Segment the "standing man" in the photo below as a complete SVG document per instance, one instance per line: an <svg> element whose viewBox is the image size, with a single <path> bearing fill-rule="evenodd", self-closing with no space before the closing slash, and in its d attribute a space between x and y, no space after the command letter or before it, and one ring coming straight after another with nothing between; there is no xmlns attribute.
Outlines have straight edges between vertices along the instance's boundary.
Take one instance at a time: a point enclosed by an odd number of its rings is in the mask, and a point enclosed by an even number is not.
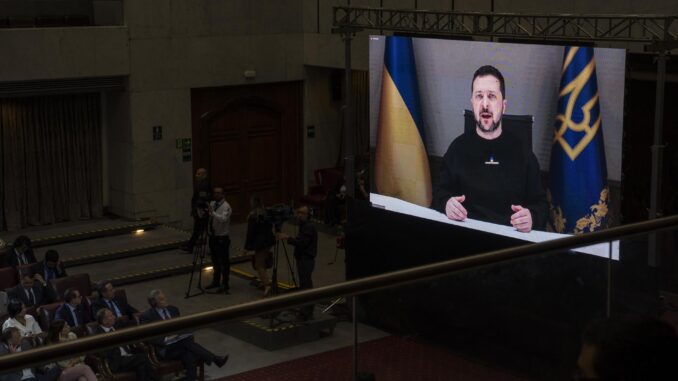
<svg viewBox="0 0 678 381"><path fill-rule="evenodd" d="M535 228L541 230L545 227L548 209L545 193L541 183L539 164L530 147L519 139L502 129L502 118L507 106L504 78L500 71L488 65L479 68L473 75L471 101L476 123L475 132L462 134L452 142L443 158L438 183L433 190L432 208L446 214L448 218L462 222L468 217L498 224L510 224L519 231L528 232Z"/></svg>
<svg viewBox="0 0 678 381"><path fill-rule="evenodd" d="M208 171L204 168L199 168L196 172L195 176L194 189L191 201L191 215L194 220L193 230L191 238L183 249L188 252L192 252L201 232L203 232L206 227L208 219L207 210L209 201L211 200L211 192L212 188L208 176Z"/></svg>
<svg viewBox="0 0 678 381"><path fill-rule="evenodd" d="M299 287L301 290L313 288L312 275L315 264L315 259L317 252L317 242L318 238L315 226L309 222L309 208L306 206L301 206L296 211L299 227L299 232L297 237L290 237L286 234L282 233L278 233L278 239L285 240L294 247L294 256L296 261L300 282ZM300 316L301 320L308 320L313 318L314 304L304 306L300 308Z"/></svg>
<svg viewBox="0 0 678 381"><path fill-rule="evenodd" d="M229 250L230 246L229 227L232 210L230 206L224 197L224 191L222 187L215 187L213 190L213 196L214 200L209 204L208 213L209 218L208 223L209 245L213 268L213 279L211 284L206 287L208 289L215 289L219 293L229 294L229 285L230 265Z"/></svg>

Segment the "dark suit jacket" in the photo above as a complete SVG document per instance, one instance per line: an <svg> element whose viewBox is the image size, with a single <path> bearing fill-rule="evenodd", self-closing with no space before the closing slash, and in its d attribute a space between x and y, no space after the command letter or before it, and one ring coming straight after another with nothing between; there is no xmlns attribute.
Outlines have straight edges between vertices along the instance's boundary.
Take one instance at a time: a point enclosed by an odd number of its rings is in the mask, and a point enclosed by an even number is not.
<svg viewBox="0 0 678 381"><path fill-rule="evenodd" d="M122 315L127 316L131 320L135 319L134 318L133 314L139 311L124 301L118 298L113 298L116 304ZM106 302L103 298L96 298L91 304L92 316L96 316L98 311L103 308L110 308Z"/></svg>
<svg viewBox="0 0 678 381"><path fill-rule="evenodd" d="M60 264L54 269L56 277L57 278L62 278L67 276L67 274L64 267L62 263L58 263ZM49 281L45 276L45 268L46 266L44 261L40 261L37 267L36 268L36 273L40 274L48 283Z"/></svg>
<svg viewBox="0 0 678 381"><path fill-rule="evenodd" d="M7 256L7 265L10 267L16 267L20 265L18 259L16 251L13 248ZM29 264L30 263L36 263L37 261L32 249L28 249L24 254Z"/></svg>
<svg viewBox="0 0 678 381"><path fill-rule="evenodd" d="M59 319L64 320L72 327L76 327L73 315L67 303L63 303L62 305L58 307L54 315L54 319ZM92 319L87 309L82 303L77 306L75 312L77 316L79 324L77 326L83 325L93 320Z"/></svg>
<svg viewBox="0 0 678 381"><path fill-rule="evenodd" d="M45 291L44 287L36 282L33 287L33 292L35 296L35 303L31 303L23 288L21 284L18 285L8 290L8 294L11 298L15 298L21 300L26 307L39 306L45 304L49 302L49 297Z"/></svg>
<svg viewBox="0 0 678 381"><path fill-rule="evenodd" d="M140 315L140 324L143 324L155 322L163 320L159 313L157 312L155 308L149 308ZM172 319L180 316L180 313L177 307L173 306L168 306L167 309ZM162 351L164 346L164 338L152 339L154 340L148 341L152 344L160 347L159 350ZM161 357L163 355L160 353Z"/></svg>
<svg viewBox="0 0 678 381"><path fill-rule="evenodd" d="M98 355L106 360L112 372L117 372L120 366L122 355L121 355L119 347L113 347L99 353ZM106 333L106 332L101 326L97 326L96 331L97 334ZM129 346L125 346L125 350L129 353L131 353L131 349Z"/></svg>

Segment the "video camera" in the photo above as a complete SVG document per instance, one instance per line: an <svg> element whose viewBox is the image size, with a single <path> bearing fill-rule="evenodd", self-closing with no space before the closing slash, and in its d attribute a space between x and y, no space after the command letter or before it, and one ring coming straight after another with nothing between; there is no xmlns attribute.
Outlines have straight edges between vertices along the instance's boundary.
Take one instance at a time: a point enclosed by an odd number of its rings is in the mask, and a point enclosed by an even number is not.
<svg viewBox="0 0 678 381"><path fill-rule="evenodd" d="M265 220L270 223L274 226L276 231L280 231L284 222L292 218L294 214L292 207L288 205L282 204L277 204L272 206L265 209L266 211Z"/></svg>

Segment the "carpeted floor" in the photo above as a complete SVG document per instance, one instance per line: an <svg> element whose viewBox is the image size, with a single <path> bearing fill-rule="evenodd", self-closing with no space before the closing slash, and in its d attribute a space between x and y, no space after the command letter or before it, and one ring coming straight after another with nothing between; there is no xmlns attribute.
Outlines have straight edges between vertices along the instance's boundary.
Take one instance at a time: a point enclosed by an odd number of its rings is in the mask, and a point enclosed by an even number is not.
<svg viewBox="0 0 678 381"><path fill-rule="evenodd" d="M359 349L359 370L373 372L376 381L445 381L452 380L461 381L465 380L484 381L521 381L530 379L504 371L495 369L440 348L413 340L391 336L360 344ZM223 378L222 381L352 381L352 346L318 354Z"/></svg>

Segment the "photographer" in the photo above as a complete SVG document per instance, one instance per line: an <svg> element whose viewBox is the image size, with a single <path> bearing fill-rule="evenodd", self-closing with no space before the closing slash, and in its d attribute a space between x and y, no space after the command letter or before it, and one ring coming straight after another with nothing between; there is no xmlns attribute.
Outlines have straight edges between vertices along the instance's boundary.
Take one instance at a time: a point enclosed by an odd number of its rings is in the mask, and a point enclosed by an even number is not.
<svg viewBox="0 0 678 381"><path fill-rule="evenodd" d="M254 195L251 199L251 210L248 217L248 225L244 249L250 251L254 251L254 267L257 272L264 291L264 296L270 295L271 289L271 283L267 271L266 261L271 255L270 251L274 243L274 236L272 231L273 225L266 217L266 211L260 198Z"/></svg>
<svg viewBox="0 0 678 381"><path fill-rule="evenodd" d="M192 252L197 240L206 227L208 220L207 210L208 208L208 204L212 197L211 192L212 187L208 178L208 171L204 168L200 168L196 171L193 195L191 201L191 215L194 220L193 230L192 235L187 244L182 249L188 252Z"/></svg>
<svg viewBox="0 0 678 381"><path fill-rule="evenodd" d="M316 228L309 221L309 208L306 206L302 206L297 209L296 213L299 225L299 232L297 237L290 237L286 234L282 233L278 233L278 239L285 240L295 248L294 253L300 280L299 288L302 290L313 288L312 278L312 274L315 264L315 259L317 252L317 243L318 237ZM308 320L313 318L313 311L314 307L312 304L304 306L300 309L300 318L303 320Z"/></svg>
<svg viewBox="0 0 678 381"><path fill-rule="evenodd" d="M209 219L207 225L209 236L209 245L211 257L213 265L213 279L211 284L205 288L210 289L217 288L217 292L222 293L229 294L229 285L230 265L229 250L230 246L229 227L232 210L229 204L225 200L224 195L224 191L222 187L215 187L213 193L214 201L210 202L208 210Z"/></svg>

